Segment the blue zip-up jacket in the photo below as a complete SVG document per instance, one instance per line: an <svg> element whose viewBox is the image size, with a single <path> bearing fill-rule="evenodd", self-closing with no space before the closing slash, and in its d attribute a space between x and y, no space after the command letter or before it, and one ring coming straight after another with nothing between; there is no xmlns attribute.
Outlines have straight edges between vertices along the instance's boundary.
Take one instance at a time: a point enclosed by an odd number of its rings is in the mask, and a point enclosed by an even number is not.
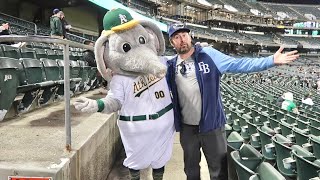
<svg viewBox="0 0 320 180"><path fill-rule="evenodd" d="M207 47L195 46L194 58L195 64L196 75L200 90L202 102L201 117L199 125L199 130L201 133L210 131L224 126L226 122L220 91L220 81L222 73L247 73L265 70L274 66L273 55L265 58L234 58L224 54L211 47ZM174 106L174 115L176 131L180 132L182 115L180 109L177 87L175 81L177 56L167 62L168 68L166 77L170 91L172 95L172 99Z"/></svg>

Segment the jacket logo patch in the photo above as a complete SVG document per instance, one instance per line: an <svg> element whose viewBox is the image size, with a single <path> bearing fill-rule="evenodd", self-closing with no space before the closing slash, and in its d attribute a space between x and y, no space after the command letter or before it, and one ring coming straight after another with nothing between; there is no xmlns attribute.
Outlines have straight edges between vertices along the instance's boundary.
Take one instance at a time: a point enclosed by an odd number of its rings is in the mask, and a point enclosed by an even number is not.
<svg viewBox="0 0 320 180"><path fill-rule="evenodd" d="M202 62L198 63L199 67L199 71L203 71L204 74L211 72L210 71L209 65Z"/></svg>

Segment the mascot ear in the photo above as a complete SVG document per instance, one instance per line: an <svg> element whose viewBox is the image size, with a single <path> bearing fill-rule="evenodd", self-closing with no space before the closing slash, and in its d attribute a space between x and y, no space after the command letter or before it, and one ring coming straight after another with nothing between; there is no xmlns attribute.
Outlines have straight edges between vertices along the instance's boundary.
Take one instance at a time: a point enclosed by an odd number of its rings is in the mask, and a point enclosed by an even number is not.
<svg viewBox="0 0 320 180"><path fill-rule="evenodd" d="M108 72L104 59L104 58L108 58L109 50L109 40L108 42L109 36L102 34L98 39L95 44L94 51L96 61L98 70L104 79L107 80L107 81L111 79L111 75L109 70Z"/></svg>
<svg viewBox="0 0 320 180"><path fill-rule="evenodd" d="M152 38L155 44L155 47L157 51L157 54L158 56L163 55L163 54L165 50L165 44L163 35L161 31L158 26L151 22L150 21L140 20L140 24L146 29L150 36L150 38Z"/></svg>

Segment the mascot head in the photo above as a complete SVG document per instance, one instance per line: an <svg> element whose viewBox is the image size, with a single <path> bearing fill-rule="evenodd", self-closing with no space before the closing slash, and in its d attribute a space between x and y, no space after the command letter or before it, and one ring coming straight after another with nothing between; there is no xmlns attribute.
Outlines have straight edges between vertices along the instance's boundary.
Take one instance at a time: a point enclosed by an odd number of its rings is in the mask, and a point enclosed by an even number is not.
<svg viewBox="0 0 320 180"><path fill-rule="evenodd" d="M160 29L154 24L150 22L141 20L134 20L128 11L119 8L117 9L111 10L104 15L103 23L104 29L100 36L95 44L95 56L97 63L98 70L105 79L109 79L110 75L107 69L111 69L113 73L130 76L137 76L151 74L155 75L158 77L163 77L166 72L166 66L161 63L159 56L163 54L165 49L165 45L163 35Z"/></svg>

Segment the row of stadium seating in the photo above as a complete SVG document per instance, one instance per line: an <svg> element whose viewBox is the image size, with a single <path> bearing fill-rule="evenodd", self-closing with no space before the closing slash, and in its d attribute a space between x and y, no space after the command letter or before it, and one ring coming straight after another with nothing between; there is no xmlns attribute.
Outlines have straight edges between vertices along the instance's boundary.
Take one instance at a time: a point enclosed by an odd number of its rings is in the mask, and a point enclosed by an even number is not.
<svg viewBox="0 0 320 180"><path fill-rule="evenodd" d="M284 179L289 177L292 179L307 180L318 177L319 179L320 165L320 116L319 95L312 96L316 105L312 106L299 103L303 89L294 86L290 82L286 82L286 85L274 83L270 86L267 84L251 83L255 77L252 75L235 75L224 77L222 84L222 90L223 100L227 117L227 123L226 127L227 135L229 158L233 160L233 167L229 167L231 175L235 166L237 176L239 180L256 179ZM288 89L295 94L295 101L298 104L300 113L299 115L288 112L275 105L275 99ZM235 83L234 79L239 79ZM225 83L229 81L233 83ZM307 90L312 91L312 89Z"/></svg>
<svg viewBox="0 0 320 180"><path fill-rule="evenodd" d="M315 119L318 115L313 118L306 116L311 114L304 111L303 115L297 117L269 103L264 97L262 100L259 94L241 93L243 91L234 86L229 86L223 83L222 87L226 114L227 114L228 125L226 127L228 138L228 150L232 159L235 164L236 169L239 180L252 179L268 179L272 176L272 179L284 179L283 176L307 180L311 178L318 177L318 172L320 169L319 151L320 139L320 121ZM275 164L280 174L270 165L265 162ZM286 162L296 162L295 166ZM249 141L250 146L242 144ZM236 97L232 95L238 94ZM242 87L242 83L239 87Z"/></svg>
<svg viewBox="0 0 320 180"><path fill-rule="evenodd" d="M57 49L49 49L44 47L44 45L41 49L41 46L30 46L28 45L29 48L19 48L13 47L9 45L0 45L0 56L15 58L17 59L22 58L31 58L35 59L46 58L55 60L56 59L63 59L63 51L60 47ZM72 48L71 46L70 51L70 57L69 55L70 60L77 60L81 59L82 55L82 53L79 48ZM53 45L51 47L53 48L57 48L57 46ZM49 47L50 47L49 45L45 45ZM32 43L35 44L37 43ZM35 47L33 48L30 47Z"/></svg>
<svg viewBox="0 0 320 180"><path fill-rule="evenodd" d="M2 79L0 82L0 122L12 107L16 112L16 114L22 113L28 111L31 107L40 107L51 102L56 101L62 98L64 94L64 69L63 51L58 46L41 43L29 43L28 46L38 48L21 48L21 49L6 45L0 45L0 79ZM82 61L82 53L79 48L70 48L70 75L70 91L71 95L96 88L99 84L97 77L97 68L88 66L88 62Z"/></svg>

